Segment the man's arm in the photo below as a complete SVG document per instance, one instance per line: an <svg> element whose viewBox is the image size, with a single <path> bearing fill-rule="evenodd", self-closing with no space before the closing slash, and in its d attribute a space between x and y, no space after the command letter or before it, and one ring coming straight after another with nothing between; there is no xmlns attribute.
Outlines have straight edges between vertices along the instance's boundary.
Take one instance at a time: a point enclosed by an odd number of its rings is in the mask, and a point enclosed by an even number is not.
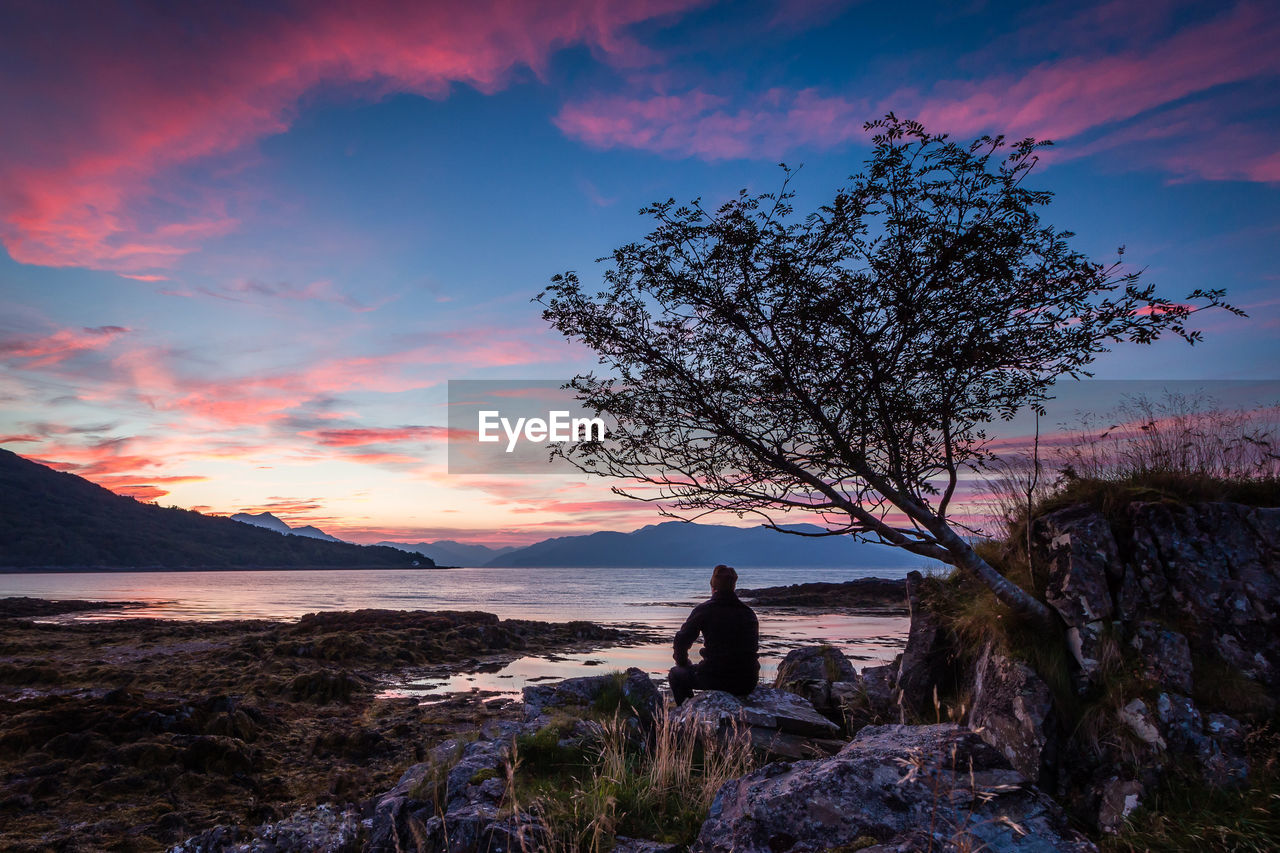
<svg viewBox="0 0 1280 853"><path fill-rule="evenodd" d="M700 604L692 612L675 636L674 643L674 659L677 665L688 667L691 663L688 653L694 642L702 631L702 624L706 609Z"/></svg>

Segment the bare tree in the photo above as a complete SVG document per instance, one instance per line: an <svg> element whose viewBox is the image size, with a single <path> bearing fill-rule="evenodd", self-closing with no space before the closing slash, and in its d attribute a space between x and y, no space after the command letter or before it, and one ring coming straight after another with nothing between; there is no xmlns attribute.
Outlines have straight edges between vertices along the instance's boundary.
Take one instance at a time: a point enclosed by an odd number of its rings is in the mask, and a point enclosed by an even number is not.
<svg viewBox="0 0 1280 853"><path fill-rule="evenodd" d="M1069 233L1041 223L1038 213L1052 195L1022 186L1043 142L986 137L962 145L891 114L874 123L874 151L860 172L827 205L802 218L794 214L790 169L779 193L751 195L744 191L714 212L668 200L642 210L656 225L646 239L620 247L608 259L604 290L591 297L573 272L557 275L538 299L551 326L596 351L606 371L577 376L571 384L586 406L617 421L609 439L566 446L562 453L587 472L633 481L615 492L660 503L665 514L686 518L717 511L759 515L776 529L780 513L797 512L821 522L825 535L850 535L890 544L973 572L1014 610L1047 623L1051 612L1041 601L997 572L975 553L951 510L964 469L980 469L986 459L984 426L1028 406L1038 410L1057 378L1088 375L1088 366L1113 342L1149 343L1170 332L1193 344L1200 336L1184 323L1198 309L1224 305L1221 290L1197 291L1181 302L1170 302L1117 263L1102 265L1068 247Z"/></svg>

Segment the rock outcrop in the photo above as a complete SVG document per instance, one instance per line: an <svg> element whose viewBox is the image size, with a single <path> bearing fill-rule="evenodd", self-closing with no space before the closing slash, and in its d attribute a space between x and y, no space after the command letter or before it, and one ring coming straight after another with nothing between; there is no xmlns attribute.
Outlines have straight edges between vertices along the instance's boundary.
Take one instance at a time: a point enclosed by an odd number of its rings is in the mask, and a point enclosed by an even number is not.
<svg viewBox="0 0 1280 853"><path fill-rule="evenodd" d="M1249 774L1240 743L1241 722L1215 705L1224 699L1205 684L1226 681L1251 697L1260 716L1273 712L1280 685L1280 510L1221 503L1186 505L1165 502L1129 504L1120 523L1112 524L1097 510L1080 504L1039 517L1032 528L1039 562L1048 568L1046 598L1066 624L1068 645L1076 666L1075 687L1086 701L1101 691L1104 678L1134 678L1132 698L1114 713L1113 726L1124 738L1103 744L1092 760L1074 759L1071 770L1078 797L1103 831L1114 831L1178 755L1197 763L1206 782L1217 786L1239 784ZM1016 708L1007 707L990 714L979 695L971 721L988 726L985 736L1007 753L1019 753L1041 740Z"/></svg>
<svg viewBox="0 0 1280 853"><path fill-rule="evenodd" d="M1083 852L1097 850L1091 843L1068 828L1061 810L976 734L951 724L913 726L895 725L867 727L834 757L791 763L777 762L725 785L717 795L693 850L697 853L779 853L841 849L892 850L963 849Z"/></svg>
<svg viewBox="0 0 1280 853"><path fill-rule="evenodd" d="M902 705L912 713L921 713L931 701L935 690L943 686L948 674L947 643L941 620L925 606L921 596L923 578L920 572L914 571L907 575L907 590L911 619L907 643L899 659L896 683Z"/></svg>
<svg viewBox="0 0 1280 853"><path fill-rule="evenodd" d="M997 651L992 643L988 643L974 668L973 703L969 718L970 723L979 733L983 740L1001 752L1012 767L1034 783L1039 781L1046 758L1046 746L1053 736L1052 725L1053 703L1048 685L1027 665Z"/></svg>
<svg viewBox="0 0 1280 853"><path fill-rule="evenodd" d="M1126 530L1120 541L1101 514L1086 506L1069 507L1038 519L1033 530L1049 572L1048 600L1069 627L1073 651L1086 684L1097 672L1103 631L1113 628L1141 653L1151 678L1165 688L1189 693L1192 649L1214 656L1246 677L1273 688L1280 687L1280 510L1219 503L1185 506L1163 503L1132 503L1127 509Z"/></svg>

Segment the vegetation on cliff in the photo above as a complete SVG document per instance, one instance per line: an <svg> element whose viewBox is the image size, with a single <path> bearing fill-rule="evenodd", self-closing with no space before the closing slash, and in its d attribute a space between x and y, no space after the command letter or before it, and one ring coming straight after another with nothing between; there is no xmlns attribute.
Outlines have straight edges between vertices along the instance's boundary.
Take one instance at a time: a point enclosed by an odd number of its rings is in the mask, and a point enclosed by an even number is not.
<svg viewBox="0 0 1280 853"><path fill-rule="evenodd" d="M1059 474L1036 483L1031 459L996 483L1005 534L975 546L991 566L1063 614L1057 631L1029 621L999 601L986 587L963 575L925 582L921 601L944 635L929 662L939 692L911 709L925 720L948 714L961 719L981 700L983 659L995 653L1027 666L1052 700L1038 719L1034 755L1049 784L1089 829L1109 851L1182 850L1190 843L1211 850L1268 850L1280 848L1280 822L1273 817L1280 798L1280 683L1274 614L1278 596L1276 507L1280 507L1280 466L1274 408L1231 413L1185 398L1169 397L1162 401L1130 400L1104 430L1088 430L1052 460Z"/></svg>

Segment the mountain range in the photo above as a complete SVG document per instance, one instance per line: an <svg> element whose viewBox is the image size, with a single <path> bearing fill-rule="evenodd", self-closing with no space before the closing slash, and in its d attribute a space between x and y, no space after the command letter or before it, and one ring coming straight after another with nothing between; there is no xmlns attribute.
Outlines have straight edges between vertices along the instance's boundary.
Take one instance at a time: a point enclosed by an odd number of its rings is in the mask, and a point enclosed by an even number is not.
<svg viewBox="0 0 1280 853"><path fill-rule="evenodd" d="M260 527L184 509L161 507L116 494L73 474L59 472L0 448L0 567L15 569L49 568L112 569L147 568L192 569L266 568L405 568L433 566L430 558L398 549L321 540L303 535L285 535Z"/></svg>
<svg viewBox="0 0 1280 853"><path fill-rule="evenodd" d="M923 559L895 548L858 542L847 536L813 538L789 535L761 527L745 528L673 521L647 526L628 533L607 531L545 540L522 548L495 548L446 540L411 544L387 542L367 546L344 542L310 525L294 528L270 513L239 513L230 517L207 516L195 511L160 507L116 494L75 475L59 472L0 448L0 568L263 568L480 566L506 568L533 567L580 567L623 568L711 566L721 562L740 567L804 567L901 568L918 566ZM814 533L821 528L796 524L791 530Z"/></svg>
<svg viewBox="0 0 1280 853"><path fill-rule="evenodd" d="M498 557L520 549L514 546L492 548L484 545L463 543L451 540L439 540L434 542L404 543L384 541L377 544L424 554L432 559L438 566L483 566Z"/></svg>
<svg viewBox="0 0 1280 853"><path fill-rule="evenodd" d="M604 532L549 539L496 557L485 565L493 567L605 567L618 568L712 566L721 563L742 567L823 567L880 568L917 567L924 559L896 548L859 542L848 536L818 538L786 534L763 527L744 528L675 521L646 526L630 533ZM790 525L788 529L812 534L822 530L814 525Z"/></svg>

